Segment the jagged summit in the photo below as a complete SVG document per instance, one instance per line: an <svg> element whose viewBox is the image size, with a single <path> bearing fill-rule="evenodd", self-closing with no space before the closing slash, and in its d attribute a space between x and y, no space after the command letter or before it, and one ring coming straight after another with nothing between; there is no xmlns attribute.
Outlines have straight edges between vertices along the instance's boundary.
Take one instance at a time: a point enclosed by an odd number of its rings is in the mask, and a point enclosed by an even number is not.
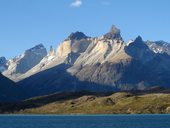
<svg viewBox="0 0 170 128"><path fill-rule="evenodd" d="M41 43L37 45L25 51L25 52L32 51L41 50L45 49L44 45Z"/></svg>
<svg viewBox="0 0 170 128"><path fill-rule="evenodd" d="M166 54L170 55L170 43L163 41L147 41L145 42L151 50L155 53L168 53Z"/></svg>
<svg viewBox="0 0 170 128"><path fill-rule="evenodd" d="M169 48L170 44L170 43L166 42L162 40L158 40L160 41L155 41L156 44L164 46L168 46Z"/></svg>
<svg viewBox="0 0 170 128"><path fill-rule="evenodd" d="M114 25L113 24L110 30L107 34L104 35L105 38L112 39L121 39L122 40L121 34L120 33L120 29L119 29Z"/></svg>
<svg viewBox="0 0 170 128"><path fill-rule="evenodd" d="M42 45L44 44L39 44L27 50L22 54L8 61L8 69L2 73L4 74L2 75L9 76L10 79L14 79L13 78L27 72L29 70L39 63L47 54L46 48Z"/></svg>
<svg viewBox="0 0 170 128"><path fill-rule="evenodd" d="M135 59L139 61L141 61L141 63L145 63L152 60L154 56L154 54L145 43L142 38L141 36L138 36L135 40L126 47L125 48L126 53Z"/></svg>
<svg viewBox="0 0 170 128"><path fill-rule="evenodd" d="M76 31L78 32L71 33L68 37L68 39L73 40L79 40L89 38L82 32Z"/></svg>
<svg viewBox="0 0 170 128"><path fill-rule="evenodd" d="M50 54L50 56L54 56L56 53L55 48L54 50L53 46L50 46L49 56Z"/></svg>
<svg viewBox="0 0 170 128"><path fill-rule="evenodd" d="M117 34L115 33L120 33L120 30L114 25L112 25L110 31L110 33Z"/></svg>
<svg viewBox="0 0 170 128"><path fill-rule="evenodd" d="M136 47L138 47L140 49L150 49L148 47L143 40L141 36L138 36L134 41L132 44L133 45Z"/></svg>
<svg viewBox="0 0 170 128"><path fill-rule="evenodd" d="M138 36L135 40L134 42L139 42L137 43L141 42L139 43L143 42L143 40L141 36Z"/></svg>
<svg viewBox="0 0 170 128"><path fill-rule="evenodd" d="M143 40L141 36L137 36L139 37L136 37L136 39L127 45L129 45L134 46L140 48L140 49L145 48L145 49L148 48L148 47Z"/></svg>

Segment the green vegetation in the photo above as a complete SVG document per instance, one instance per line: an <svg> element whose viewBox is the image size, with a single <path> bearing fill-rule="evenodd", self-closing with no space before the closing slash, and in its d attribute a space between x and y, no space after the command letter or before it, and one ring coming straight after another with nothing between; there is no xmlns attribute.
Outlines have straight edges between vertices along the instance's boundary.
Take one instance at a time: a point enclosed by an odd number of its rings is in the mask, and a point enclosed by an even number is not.
<svg viewBox="0 0 170 128"><path fill-rule="evenodd" d="M6 113L27 114L163 114L170 113L170 94L167 92L158 92L153 93L147 92L142 93L140 92L136 93L124 92L118 92L116 93L110 94L106 94L82 93L60 93L39 97L37 97L23 101L23 102L7 104L0 104L0 113Z"/></svg>
<svg viewBox="0 0 170 128"><path fill-rule="evenodd" d="M8 105L9 109L13 108L13 111L8 111L8 110L4 113L9 113L30 114L148 114L155 113L153 114L164 113L170 113L170 94L163 93L143 94L136 94L125 92L120 92L108 95L86 94L78 94L71 93L59 94L55 94L48 96L39 97L27 100L22 103L13 105L12 106Z"/></svg>

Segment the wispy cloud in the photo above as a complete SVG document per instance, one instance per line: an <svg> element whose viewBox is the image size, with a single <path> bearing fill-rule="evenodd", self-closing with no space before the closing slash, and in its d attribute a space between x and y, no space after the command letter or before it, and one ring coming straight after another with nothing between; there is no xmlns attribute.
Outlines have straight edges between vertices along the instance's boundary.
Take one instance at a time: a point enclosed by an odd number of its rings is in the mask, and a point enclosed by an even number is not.
<svg viewBox="0 0 170 128"><path fill-rule="evenodd" d="M82 0L74 0L70 5L70 7L80 7L82 4Z"/></svg>

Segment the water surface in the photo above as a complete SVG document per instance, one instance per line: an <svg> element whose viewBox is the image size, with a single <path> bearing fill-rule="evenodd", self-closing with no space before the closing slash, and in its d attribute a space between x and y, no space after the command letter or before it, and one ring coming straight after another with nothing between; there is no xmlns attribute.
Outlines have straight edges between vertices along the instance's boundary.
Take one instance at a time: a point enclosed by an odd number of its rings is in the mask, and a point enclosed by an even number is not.
<svg viewBox="0 0 170 128"><path fill-rule="evenodd" d="M85 115L81 116L79 115L75 116L65 115L1 115L0 118L0 128L170 128L170 115Z"/></svg>

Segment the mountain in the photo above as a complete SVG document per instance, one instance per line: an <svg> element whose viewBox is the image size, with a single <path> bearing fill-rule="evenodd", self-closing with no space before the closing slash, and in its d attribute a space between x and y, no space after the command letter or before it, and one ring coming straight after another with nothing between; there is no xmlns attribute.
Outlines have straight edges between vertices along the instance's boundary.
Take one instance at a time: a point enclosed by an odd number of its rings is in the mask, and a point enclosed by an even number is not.
<svg viewBox="0 0 170 128"><path fill-rule="evenodd" d="M107 56L107 55L110 51L110 44L112 45L114 42L114 37L115 39L115 43L117 40L118 44L117 47L115 44L115 50L118 50L121 46L122 45L124 45L122 39L121 41L122 38L120 34L120 30L114 27L112 27L110 31L110 32L99 38L92 38L85 35L84 33L80 32L71 33L58 47L55 53L52 54L52 56L50 52L46 57L43 58L41 62L32 69L18 78L20 80L21 80L39 72L53 67L60 64L76 65L80 65L86 61L86 63L98 63L99 59L103 60L102 56L100 57L99 58L100 54L103 54L103 56ZM87 52L89 52L95 47L96 45L96 47L91 54ZM109 40L107 41L109 42L103 43L105 40L105 39ZM94 56L93 56L95 52L99 52ZM109 39L106 37L109 35ZM115 51L111 54L115 54L113 53L117 51ZM111 37L113 38L110 39L110 36ZM100 50L101 47L101 52ZM87 59L90 58L89 60ZM102 50L103 48L103 52Z"/></svg>
<svg viewBox="0 0 170 128"><path fill-rule="evenodd" d="M3 76L4 75L9 78L15 81L19 76L25 73L32 68L38 64L47 54L46 48L41 44L39 44L34 47L27 50L22 54L12 59L11 59L7 62L8 68L7 70L3 72Z"/></svg>
<svg viewBox="0 0 170 128"><path fill-rule="evenodd" d="M39 64L38 64L30 70L24 74L18 77L17 76L17 81L23 80L24 79L37 73L54 67L61 64L70 64L72 65L80 55L82 53L86 50L88 46L91 41L91 39L86 36L86 35L81 32L74 32L76 33L71 33L58 47L56 51L51 47L51 49L49 53L41 60Z"/></svg>
<svg viewBox="0 0 170 128"><path fill-rule="evenodd" d="M0 75L0 103L9 102L13 102L17 101L22 98L23 94L22 96L22 92L18 86L12 81L7 78L1 74Z"/></svg>
<svg viewBox="0 0 170 128"><path fill-rule="evenodd" d="M7 61L5 57L0 57L0 72L2 72L6 70L7 68Z"/></svg>
<svg viewBox="0 0 170 128"><path fill-rule="evenodd" d="M149 48L144 42L140 36L127 46L124 42L120 43L120 40L115 40L114 44L107 43L111 45L110 53L109 50L103 48L99 50L94 49L99 47L94 47L91 51L91 52L96 54L95 55L99 54L99 56L93 59L92 63L86 63L92 58L95 56L89 57L90 59L85 61L77 66L77 63L74 64L74 66L67 70L70 72L80 80L83 81L89 81L100 84L105 85L110 85L117 88L121 90L144 89L148 88L149 86L153 86L157 85L164 86L168 87L170 81L168 80L170 76L169 75L170 71L168 67L170 63L170 57L164 55L156 54L152 51ZM107 38L104 38L104 41L101 42L102 45L106 45L108 40ZM89 56L90 54L91 53L86 54L85 52L85 55ZM162 60L162 62L158 61L158 58ZM81 55L81 60L84 59ZM101 51L108 51L102 53ZM99 45L99 42L96 44ZM77 59L76 63L79 60ZM95 52L92 51L95 50Z"/></svg>
<svg viewBox="0 0 170 128"><path fill-rule="evenodd" d="M25 53L7 62L8 69L2 73L12 80L17 81L17 85L23 89L23 91L27 92L24 98L28 98L36 96L46 95L58 92L79 92L83 91L94 92L113 92L118 91L141 90L145 90L152 87L158 86L166 88L170 88L170 71L169 67L170 63L170 57L168 54L168 49L169 45L164 42L153 42L143 41L142 37L140 36L133 40L130 40L127 44L123 39L120 30L114 26L112 26L109 32L99 37L93 37L87 36L82 32L78 31L70 34L63 42L61 42L56 50L52 47L50 47L50 51L48 53L42 44L36 46L30 49L25 51ZM156 47L163 49L162 52L155 52Z"/></svg>
<svg viewBox="0 0 170 128"><path fill-rule="evenodd" d="M154 41L156 42L152 41L146 41L146 43L151 50L156 53L168 53L166 54L170 55L170 44L164 41Z"/></svg>
<svg viewBox="0 0 170 128"><path fill-rule="evenodd" d="M104 38L111 39L118 39L122 40L121 33L120 35L120 31L117 27L116 29L116 26L112 25L112 26L109 32L104 35Z"/></svg>
<svg viewBox="0 0 170 128"><path fill-rule="evenodd" d="M122 38L120 30L113 26L112 26L110 31L102 36L94 38L87 36L81 32L77 32L73 33L66 38L58 47L56 51L51 47L50 51L38 64L28 71L20 76L18 84L30 93L29 97L40 95L45 95L57 92L73 92L82 91L103 92L129 90L144 90L151 87L158 86L169 88L170 86L170 71L169 67L170 63L170 56L165 53L155 53L139 35L135 40L125 43Z"/></svg>

